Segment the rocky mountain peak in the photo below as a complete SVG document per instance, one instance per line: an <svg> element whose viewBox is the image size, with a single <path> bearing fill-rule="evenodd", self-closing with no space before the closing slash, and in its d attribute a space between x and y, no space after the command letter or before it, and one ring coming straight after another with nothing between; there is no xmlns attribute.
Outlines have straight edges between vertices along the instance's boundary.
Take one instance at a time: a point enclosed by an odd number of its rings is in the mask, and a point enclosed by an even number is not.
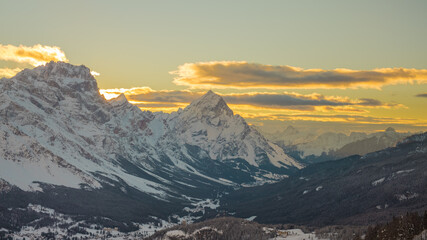
<svg viewBox="0 0 427 240"><path fill-rule="evenodd" d="M221 96L217 94L210 90L208 92L198 99L197 99L184 109L184 111L193 113L193 114L197 115L201 115L218 116L224 114L229 116L233 116L233 111L229 108L227 104Z"/></svg>
<svg viewBox="0 0 427 240"><path fill-rule="evenodd" d="M284 130L284 134L290 135L294 135L299 133L299 131L294 127L290 125Z"/></svg>
<svg viewBox="0 0 427 240"><path fill-rule="evenodd" d="M302 168L300 164L284 153L283 149L268 141L255 129L250 127L242 117L233 113L221 96L209 90L206 94L195 100L181 112L178 112L177 122L175 126L181 140L186 145L197 146L212 159L228 160L233 159L245 159L248 164L257 167L264 166L270 166L274 168L291 167Z"/></svg>
<svg viewBox="0 0 427 240"><path fill-rule="evenodd" d="M120 106L128 103L128 101L126 97L122 92L119 96L113 99L109 100L110 104L114 106Z"/></svg>
<svg viewBox="0 0 427 240"><path fill-rule="evenodd" d="M18 74L17 76L22 75L28 75L31 71L32 75L37 75L43 79L48 79L53 77L72 78L86 80L95 82L95 79L90 72L90 69L83 65L78 66L63 62L56 62L52 61L44 65L37 67L31 70L26 70Z"/></svg>
<svg viewBox="0 0 427 240"><path fill-rule="evenodd" d="M44 65L31 69L25 69L12 78L12 81L30 88L33 93L38 91L44 93L50 89L55 92L59 90L65 94L78 93L84 93L93 96L97 96L99 95L97 83L95 79L92 75L90 69L83 65L77 66L63 62L54 62L52 61Z"/></svg>
<svg viewBox="0 0 427 240"><path fill-rule="evenodd" d="M394 128L390 127L389 127L384 131L387 132L396 132Z"/></svg>

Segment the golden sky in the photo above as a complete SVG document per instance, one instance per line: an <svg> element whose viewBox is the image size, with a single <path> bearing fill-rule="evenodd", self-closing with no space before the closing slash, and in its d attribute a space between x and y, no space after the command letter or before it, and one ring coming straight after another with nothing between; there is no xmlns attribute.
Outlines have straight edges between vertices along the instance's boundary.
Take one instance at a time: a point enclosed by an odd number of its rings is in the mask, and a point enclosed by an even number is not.
<svg viewBox="0 0 427 240"><path fill-rule="evenodd" d="M53 1L3 1L0 8L1 33L0 38L0 77L11 77L23 69L38 66L50 61L63 61L78 65L83 64L89 67L96 78L102 94L109 99L123 92L130 102L145 110L171 112L184 107L210 89L221 95L235 112L246 118L248 122L271 130L293 125L300 128L321 129L325 131L379 131L391 126L400 131L427 131L427 32L426 1L335 1L217 1L208 3L197 1L130 1L125 4L115 1L81 1L63 2Z"/></svg>

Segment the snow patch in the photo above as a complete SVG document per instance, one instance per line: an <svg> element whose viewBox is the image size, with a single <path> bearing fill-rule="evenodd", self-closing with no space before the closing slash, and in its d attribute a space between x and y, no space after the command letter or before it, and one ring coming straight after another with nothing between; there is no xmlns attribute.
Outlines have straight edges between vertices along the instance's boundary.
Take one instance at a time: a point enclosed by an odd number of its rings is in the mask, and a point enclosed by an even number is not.
<svg viewBox="0 0 427 240"><path fill-rule="evenodd" d="M300 229L289 229L287 230L278 230L277 232L277 236L274 238L269 239L272 240L308 240L306 239L314 240L318 240L318 239L314 233L305 233Z"/></svg>
<svg viewBox="0 0 427 240"><path fill-rule="evenodd" d="M416 169L410 169L406 170L401 170L396 172L396 174L400 174L409 173L415 170Z"/></svg>
<svg viewBox="0 0 427 240"><path fill-rule="evenodd" d="M371 184L372 186L376 186L384 182L385 178L384 176L383 178L381 178L372 182Z"/></svg>
<svg viewBox="0 0 427 240"><path fill-rule="evenodd" d="M399 201L403 201L415 198L419 196L419 194L418 193L414 193L408 192L404 194L396 194L395 196Z"/></svg>
<svg viewBox="0 0 427 240"><path fill-rule="evenodd" d="M168 231L165 235L168 237L174 237L176 238L185 237L189 236L186 233L181 230L172 230Z"/></svg>

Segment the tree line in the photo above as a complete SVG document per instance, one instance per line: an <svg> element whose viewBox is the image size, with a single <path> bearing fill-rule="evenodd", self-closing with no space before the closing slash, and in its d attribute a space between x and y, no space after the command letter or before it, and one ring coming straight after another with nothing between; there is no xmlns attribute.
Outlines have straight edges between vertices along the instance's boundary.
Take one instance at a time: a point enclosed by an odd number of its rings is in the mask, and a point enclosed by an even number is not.
<svg viewBox="0 0 427 240"><path fill-rule="evenodd" d="M419 215L417 212L408 213L405 215L393 218L390 222L383 224L378 224L374 226L370 226L367 230L365 240L402 240L411 240L425 230L427 230L427 211L425 211L424 214ZM361 239L358 235L355 240Z"/></svg>

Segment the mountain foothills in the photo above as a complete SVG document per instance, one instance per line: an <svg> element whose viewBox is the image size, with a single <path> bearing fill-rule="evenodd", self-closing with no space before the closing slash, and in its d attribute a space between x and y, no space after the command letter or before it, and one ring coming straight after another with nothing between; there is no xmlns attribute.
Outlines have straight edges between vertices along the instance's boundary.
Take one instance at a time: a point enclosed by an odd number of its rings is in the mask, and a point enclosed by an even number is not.
<svg viewBox="0 0 427 240"><path fill-rule="evenodd" d="M265 139L262 135L246 123L242 117L234 114L221 97L210 91L187 107L171 114L143 111L128 102L124 94L107 102L101 95L96 82L88 68L61 62L51 62L43 66L25 70L10 79L3 78L0 82L0 176L2 183L0 207L25 206L30 203L40 203L66 213L82 213L136 221L149 216L159 216L165 218L202 199L215 198L219 193L244 184L253 185L276 181L301 168L301 164L285 154L281 148Z"/></svg>
<svg viewBox="0 0 427 240"><path fill-rule="evenodd" d="M424 212L427 208L427 132L406 138L394 148L390 148L360 156L353 156L334 161L324 162L310 165L281 182L248 189L244 188L224 196L221 200L222 211L231 212L238 217L245 217L256 216L255 220L265 223L290 223L317 226L336 225L365 225L386 221L396 216L410 212Z"/></svg>
<svg viewBox="0 0 427 240"><path fill-rule="evenodd" d="M43 66L25 70L10 79L0 79L0 229L19 232L21 237L29 232L46 231L48 226L56 226L57 235L66 236L93 236L106 233L102 227L119 228L114 231L131 232L137 238L153 234L154 230L181 222L199 220L220 215L226 215L251 219L262 223L277 224L288 223L321 226L335 224L364 225L386 220L407 211L422 211L427 209L427 133L410 136L388 129L384 132L371 134L353 133L349 136L336 133L328 133L318 136L303 134L291 126L281 133L266 138L240 116L235 114L220 96L210 91L183 109L170 113L143 111L128 102L124 95L108 101L100 95L96 81L88 68L61 62L51 62ZM198 228L175 229L188 238L199 233ZM270 236L258 224L253 231L264 238ZM228 232L227 225L221 225L228 234L242 234L246 231ZM229 224L247 224L234 219ZM336 159L345 158L306 165L321 160Z"/></svg>

